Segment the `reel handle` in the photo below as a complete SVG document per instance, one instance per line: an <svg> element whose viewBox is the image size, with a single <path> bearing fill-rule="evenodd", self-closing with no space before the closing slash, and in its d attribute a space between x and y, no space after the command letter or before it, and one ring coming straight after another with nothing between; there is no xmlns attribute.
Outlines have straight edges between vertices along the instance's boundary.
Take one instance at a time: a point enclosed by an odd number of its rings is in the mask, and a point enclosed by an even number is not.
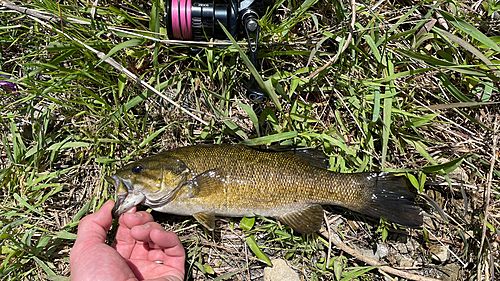
<svg viewBox="0 0 500 281"><path fill-rule="evenodd" d="M258 63L257 59L258 55L258 44L260 27L257 20L259 15L254 11L248 8L244 13L243 18L243 24L247 38L248 45L249 51L249 57L251 62L256 69L258 68ZM267 101L267 94L265 90L260 87L256 81L254 76L251 75L246 94L249 100L254 103L263 103Z"/></svg>

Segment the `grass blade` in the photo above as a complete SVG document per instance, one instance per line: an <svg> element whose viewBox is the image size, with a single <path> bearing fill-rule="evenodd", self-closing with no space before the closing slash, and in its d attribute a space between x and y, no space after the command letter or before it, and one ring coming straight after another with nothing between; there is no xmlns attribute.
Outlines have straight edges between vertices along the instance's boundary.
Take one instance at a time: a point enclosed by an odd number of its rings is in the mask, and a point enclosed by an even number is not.
<svg viewBox="0 0 500 281"><path fill-rule="evenodd" d="M46 216L41 212L32 206L22 198L21 197L21 196L16 193L15 192L14 197L19 203L19 205L25 207L30 210L36 213L42 217Z"/></svg>
<svg viewBox="0 0 500 281"><path fill-rule="evenodd" d="M87 147L91 146L91 143L83 142L62 142L54 144L47 148L47 150L60 150L72 148L80 148Z"/></svg>
<svg viewBox="0 0 500 281"><path fill-rule="evenodd" d="M470 103L475 101L465 95L455 87L455 86L448 78L444 73L439 73L438 76L444 86L448 91L451 94L458 100L462 102Z"/></svg>
<svg viewBox="0 0 500 281"><path fill-rule="evenodd" d="M469 43L455 35L443 30L436 27L433 27L433 31L434 30L443 37L447 38L451 41L456 43L464 48L473 54L485 63L487 67L494 71L495 72L499 73L500 69L498 66L497 66L490 60L480 51L474 47Z"/></svg>
<svg viewBox="0 0 500 281"><path fill-rule="evenodd" d="M270 135L252 139L249 139L242 142L240 142L240 144L249 145L249 146L262 145L269 144L275 142L279 142L285 140L292 139L298 136L297 132L295 131L291 131L293 132L287 132L275 134Z"/></svg>
<svg viewBox="0 0 500 281"><path fill-rule="evenodd" d="M49 266L48 266L41 260L35 256L32 257L45 272L48 276L56 275L50 268Z"/></svg>
<svg viewBox="0 0 500 281"><path fill-rule="evenodd" d="M129 48L141 45L144 41L145 40L139 39L133 39L126 41L119 44L114 47L101 59L97 65L98 65L103 62L107 59L112 56L117 52L123 49L128 48Z"/></svg>
<svg viewBox="0 0 500 281"><path fill-rule="evenodd" d="M231 35L223 25L221 25L222 30L223 29L227 36L233 44L234 48L236 48L248 69L250 70L251 74L260 87L260 88L265 90L279 111L282 111L282 107L275 92L274 87L270 80L264 81L246 54L241 48L234 38Z"/></svg>
<svg viewBox="0 0 500 281"><path fill-rule="evenodd" d="M379 86L375 86L371 88L370 87L372 94L373 92L373 99L374 103L373 108L372 122L377 122L378 119L380 114L380 88ZM369 99L368 96L367 99Z"/></svg>
<svg viewBox="0 0 500 281"><path fill-rule="evenodd" d="M460 166L465 157L469 155L465 154L459 158L453 160L446 163L424 167L422 170L425 173L435 173L439 172L440 174L445 175L450 173Z"/></svg>
<svg viewBox="0 0 500 281"><path fill-rule="evenodd" d="M443 17L454 25L458 29L467 34L471 36L488 47L500 53L500 49L499 45L494 42L489 38L472 25L465 21L461 18L453 16L450 14L442 10L437 10Z"/></svg>
<svg viewBox="0 0 500 281"><path fill-rule="evenodd" d="M251 250L256 256L258 258L270 266L272 266L271 260L269 258L260 248L257 243L255 239L254 235L247 235L246 237L246 241L249 246Z"/></svg>
<svg viewBox="0 0 500 281"><path fill-rule="evenodd" d="M381 160L382 160L381 165L384 169L387 156L388 147L392 121L391 119L392 111L392 102L393 102L392 98L385 98L383 106L384 106L383 115L383 122L382 143L382 156Z"/></svg>

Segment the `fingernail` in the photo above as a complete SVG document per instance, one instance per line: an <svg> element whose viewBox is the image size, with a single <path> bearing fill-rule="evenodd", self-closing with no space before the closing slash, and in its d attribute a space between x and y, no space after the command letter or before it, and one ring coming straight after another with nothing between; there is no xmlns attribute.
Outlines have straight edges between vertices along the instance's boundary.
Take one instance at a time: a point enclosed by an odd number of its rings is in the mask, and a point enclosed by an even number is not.
<svg viewBox="0 0 500 281"><path fill-rule="evenodd" d="M160 229L155 229L159 232L164 233L166 232L166 230L162 228Z"/></svg>
<svg viewBox="0 0 500 281"><path fill-rule="evenodd" d="M140 213L133 213L134 217L138 218L142 217L142 214Z"/></svg>
<svg viewBox="0 0 500 281"><path fill-rule="evenodd" d="M146 229L150 227L150 225L148 224L143 225L139 226L143 229Z"/></svg>

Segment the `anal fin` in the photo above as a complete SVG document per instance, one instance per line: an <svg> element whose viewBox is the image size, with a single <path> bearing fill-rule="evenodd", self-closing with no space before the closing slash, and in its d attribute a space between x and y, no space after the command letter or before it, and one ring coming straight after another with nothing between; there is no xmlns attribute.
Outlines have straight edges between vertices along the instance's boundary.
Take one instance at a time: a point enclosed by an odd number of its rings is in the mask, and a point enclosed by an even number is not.
<svg viewBox="0 0 500 281"><path fill-rule="evenodd" d="M322 221L324 212L322 206L317 204L311 204L300 210L288 213L277 218L285 224L288 225L298 232L303 233L313 233L319 230L321 226Z"/></svg>
<svg viewBox="0 0 500 281"><path fill-rule="evenodd" d="M193 215L194 218L200 223L208 229L208 230L213 231L215 226L215 217L214 213L205 212L201 212Z"/></svg>

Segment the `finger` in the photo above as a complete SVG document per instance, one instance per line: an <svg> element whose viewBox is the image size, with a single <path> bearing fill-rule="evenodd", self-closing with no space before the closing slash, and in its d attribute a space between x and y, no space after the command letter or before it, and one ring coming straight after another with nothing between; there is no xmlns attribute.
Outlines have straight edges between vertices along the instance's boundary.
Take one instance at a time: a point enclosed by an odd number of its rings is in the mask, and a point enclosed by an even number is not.
<svg viewBox="0 0 500 281"><path fill-rule="evenodd" d="M185 253L184 249L179 238L176 234L172 232L168 232L162 229L156 229L151 231L150 236L153 242L157 247L161 247L166 256L166 260L165 263L172 267L177 269L184 274L184 269Z"/></svg>
<svg viewBox="0 0 500 281"><path fill-rule="evenodd" d="M75 244L75 248L77 245L77 243L85 241L85 245L93 245L99 243L104 243L106 238L106 234L112 224L112 216L111 212L114 206L114 202L112 200L108 200L98 211L94 213L83 218L80 222L78 227L77 238Z"/></svg>
<svg viewBox="0 0 500 281"><path fill-rule="evenodd" d="M122 217L124 225L128 227L130 229L134 227L134 226L143 225L149 222L153 222L154 220L153 216L150 213L143 211L139 212L131 213L125 213Z"/></svg>
<svg viewBox="0 0 500 281"><path fill-rule="evenodd" d="M142 225L135 226L131 229L130 234L134 239L139 241L146 242L152 241L150 235L151 231L156 229L157 230L163 230L162 226L155 222L149 222Z"/></svg>
<svg viewBox="0 0 500 281"><path fill-rule="evenodd" d="M136 226L131 229L130 232L131 237L135 240L135 245L132 250L130 254L130 259L144 259L148 260L150 255L153 250L154 252L155 245L151 241L150 232L155 229L163 229L158 223L150 222L143 225ZM159 254L155 255L156 259L153 260L163 260L164 256L165 256L162 250L158 250Z"/></svg>
<svg viewBox="0 0 500 281"><path fill-rule="evenodd" d="M115 243L114 245L117 250L122 245L134 244L135 240L130 234L130 229L138 225L142 225L148 222L153 221L153 217L149 213L145 212L135 212L135 206L132 210L119 217L119 225L115 239Z"/></svg>
<svg viewBox="0 0 500 281"><path fill-rule="evenodd" d="M182 250L182 245L180 240L178 236L174 233L169 231L165 231L162 227L161 229L155 229L150 232L151 241L160 247L165 248L169 248L167 249L174 248L180 246ZM181 252L184 253L184 251Z"/></svg>
<svg viewBox="0 0 500 281"><path fill-rule="evenodd" d="M142 260L128 260L129 267L133 269L135 274L140 280L151 281L180 281L184 280L185 273L184 270L184 266L182 271L164 264L157 264L150 261ZM137 270L142 268L147 270Z"/></svg>
<svg viewBox="0 0 500 281"><path fill-rule="evenodd" d="M130 234L131 228L135 225L139 224L139 225L152 219L146 212L136 212L136 207L134 207L119 217L119 224L113 246L120 254L122 257L127 259L131 257L133 251L136 246L137 241Z"/></svg>
<svg viewBox="0 0 500 281"><path fill-rule="evenodd" d="M146 259L152 261L160 260L162 261L169 257L167 257L167 253L173 256L184 257L184 251L177 236L171 232L166 232L158 223L152 222L144 225L133 227L131 230L131 236L138 241L130 256L131 259ZM177 248L171 249L179 244L180 252Z"/></svg>

